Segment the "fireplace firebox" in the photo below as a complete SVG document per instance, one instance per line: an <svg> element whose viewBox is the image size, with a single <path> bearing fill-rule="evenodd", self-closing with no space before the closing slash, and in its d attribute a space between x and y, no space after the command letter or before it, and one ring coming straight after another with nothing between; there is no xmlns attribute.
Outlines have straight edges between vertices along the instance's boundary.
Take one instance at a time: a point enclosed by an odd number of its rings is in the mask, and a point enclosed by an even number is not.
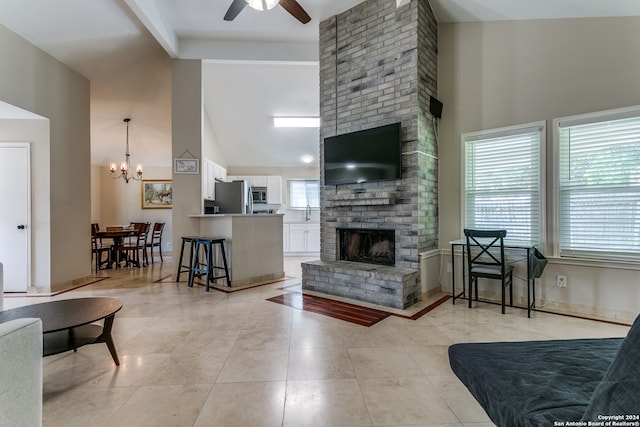
<svg viewBox="0 0 640 427"><path fill-rule="evenodd" d="M340 260L368 263L391 266L395 265L395 230L374 230L352 229L340 229L339 227L338 232L339 252Z"/></svg>

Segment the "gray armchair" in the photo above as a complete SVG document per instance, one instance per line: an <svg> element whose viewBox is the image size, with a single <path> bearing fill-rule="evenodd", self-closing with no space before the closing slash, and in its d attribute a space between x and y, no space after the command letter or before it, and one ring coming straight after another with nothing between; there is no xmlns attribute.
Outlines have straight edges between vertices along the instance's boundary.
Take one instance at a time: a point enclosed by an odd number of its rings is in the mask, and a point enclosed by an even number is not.
<svg viewBox="0 0 640 427"><path fill-rule="evenodd" d="M38 427L42 425L43 373L43 348L42 325L41 319L25 318L14 320L0 324L0 426Z"/></svg>

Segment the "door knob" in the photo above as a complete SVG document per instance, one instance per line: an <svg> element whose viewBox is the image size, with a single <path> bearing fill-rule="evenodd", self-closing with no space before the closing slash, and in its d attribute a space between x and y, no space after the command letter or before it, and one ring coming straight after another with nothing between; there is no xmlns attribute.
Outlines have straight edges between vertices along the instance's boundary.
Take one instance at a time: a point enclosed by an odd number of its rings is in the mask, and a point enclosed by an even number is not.
<svg viewBox="0 0 640 427"><path fill-rule="evenodd" d="M18 224L17 229L21 230L25 229L25 225L19 225Z"/></svg>

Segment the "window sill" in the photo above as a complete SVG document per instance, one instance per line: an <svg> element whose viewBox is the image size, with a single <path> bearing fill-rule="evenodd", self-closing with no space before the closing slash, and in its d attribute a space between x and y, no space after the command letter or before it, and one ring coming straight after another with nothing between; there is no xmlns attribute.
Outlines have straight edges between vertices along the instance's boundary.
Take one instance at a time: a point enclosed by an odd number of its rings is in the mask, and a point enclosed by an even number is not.
<svg viewBox="0 0 640 427"><path fill-rule="evenodd" d="M596 268L604 268L624 270L640 270L640 262L628 261L621 261L602 259L585 258L575 257L556 257L546 256L550 264L580 266Z"/></svg>

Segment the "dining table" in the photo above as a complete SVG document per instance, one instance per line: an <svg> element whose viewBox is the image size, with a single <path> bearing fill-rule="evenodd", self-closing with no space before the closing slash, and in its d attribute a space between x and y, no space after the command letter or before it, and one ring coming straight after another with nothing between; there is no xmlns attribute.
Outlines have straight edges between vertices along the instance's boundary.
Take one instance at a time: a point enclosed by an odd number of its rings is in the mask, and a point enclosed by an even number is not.
<svg viewBox="0 0 640 427"><path fill-rule="evenodd" d="M112 239L113 243L111 250L110 260L106 262L108 263L107 268L112 268L112 265L115 264L115 268L119 268L121 260L116 248L122 245L123 239L136 236L138 232L137 230L131 227L107 227L106 231L97 231L94 236L98 239Z"/></svg>

